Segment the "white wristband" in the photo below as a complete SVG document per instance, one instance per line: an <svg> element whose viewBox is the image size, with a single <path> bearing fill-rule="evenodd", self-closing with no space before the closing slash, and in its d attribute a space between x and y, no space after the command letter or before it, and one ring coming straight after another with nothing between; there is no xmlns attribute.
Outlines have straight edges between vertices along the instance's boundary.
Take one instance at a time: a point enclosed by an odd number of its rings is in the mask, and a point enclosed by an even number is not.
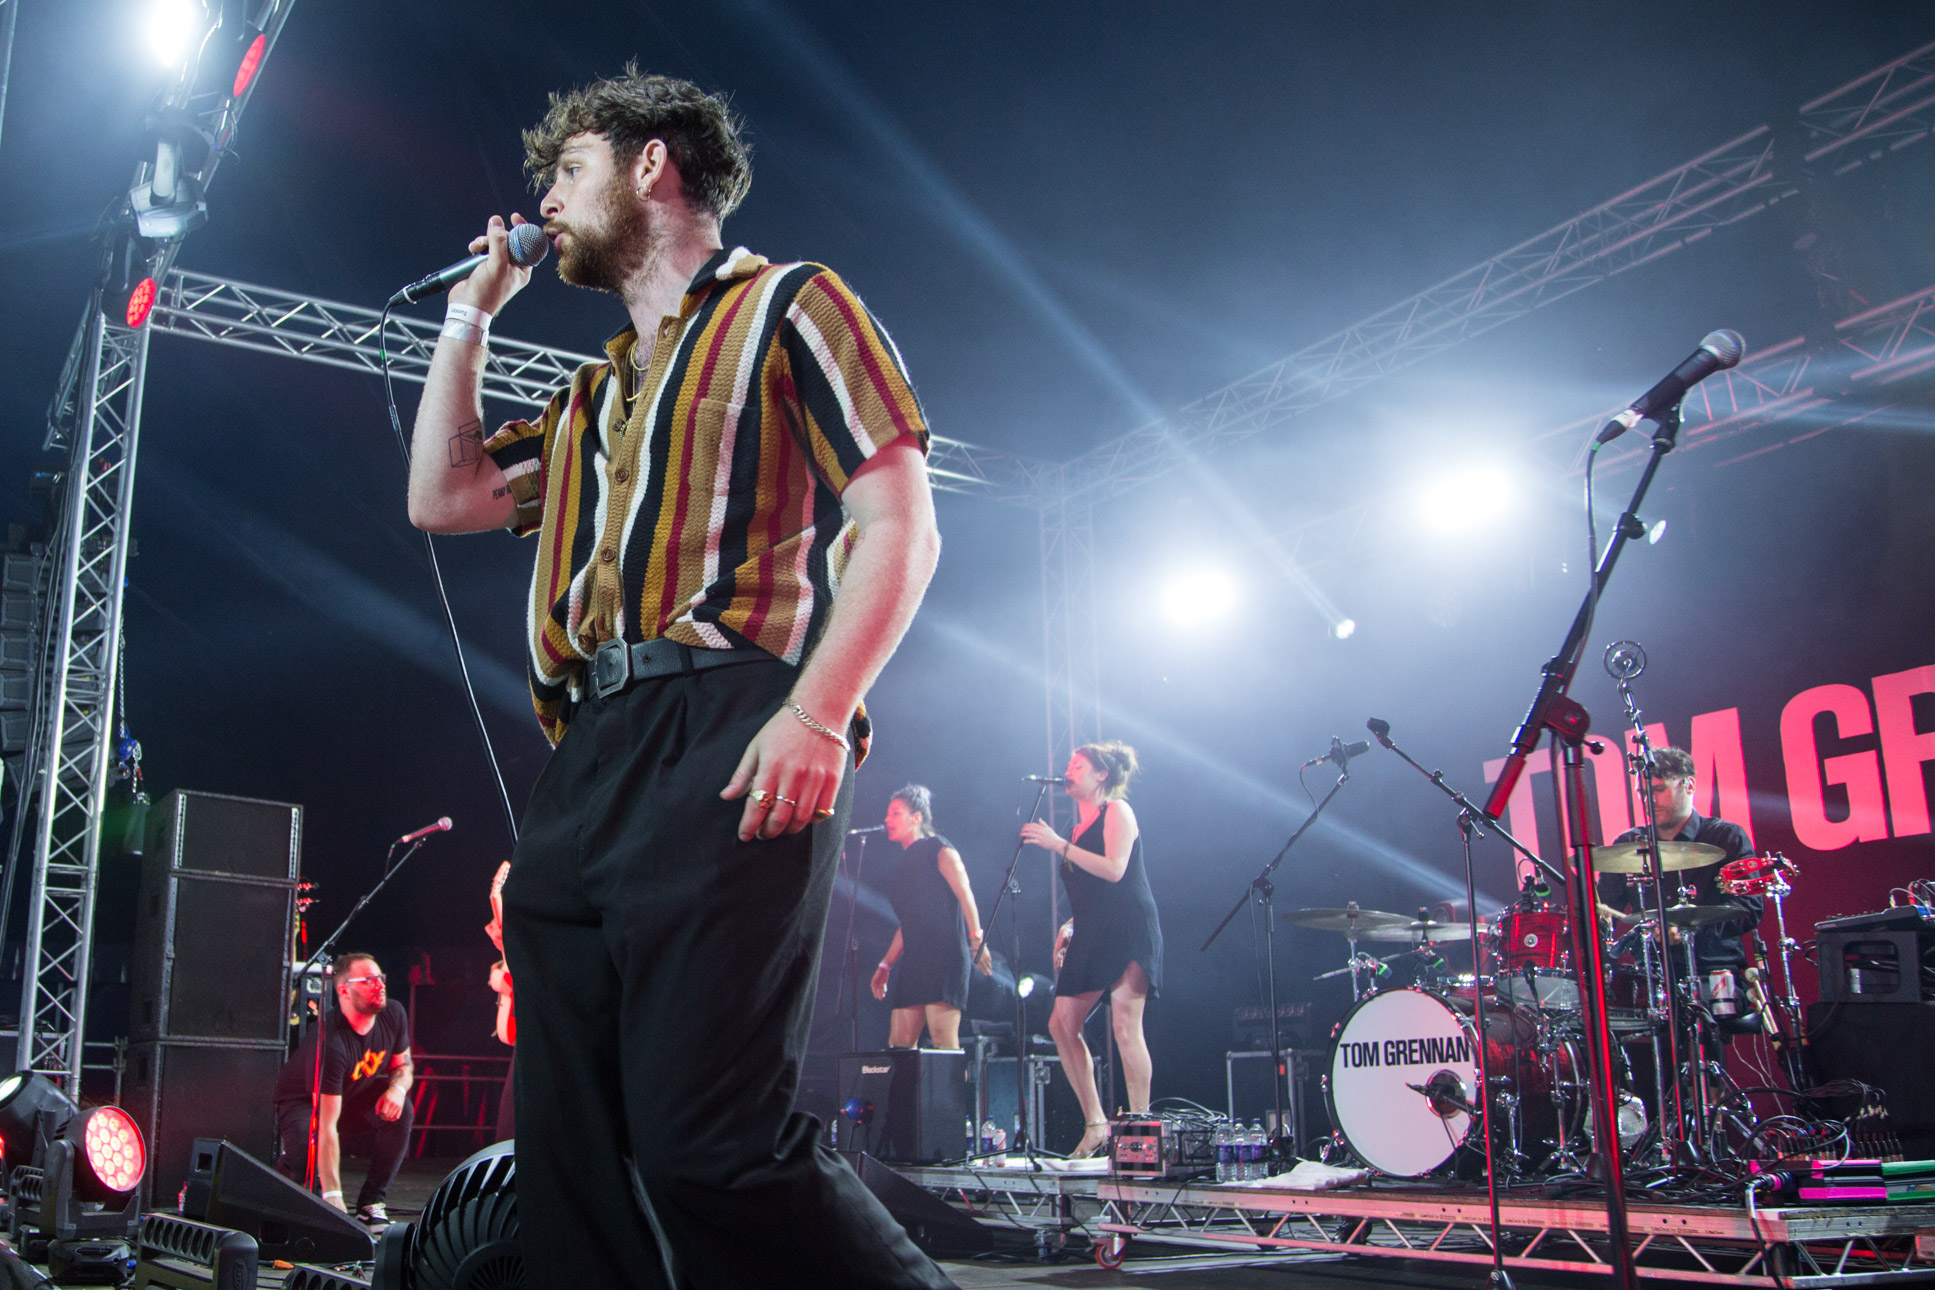
<svg viewBox="0 0 1935 1290"><path fill-rule="evenodd" d="M446 320L453 319L473 324L487 332L495 315L478 307L454 301L447 304Z"/></svg>
<svg viewBox="0 0 1935 1290"><path fill-rule="evenodd" d="M333 1190L328 1190L322 1193L323 1199L342 1199L344 1195L343 1191L338 1188Z"/></svg>
<svg viewBox="0 0 1935 1290"><path fill-rule="evenodd" d="M456 339L462 342L483 346L488 343L488 330L453 317L444 323L440 331L440 336Z"/></svg>

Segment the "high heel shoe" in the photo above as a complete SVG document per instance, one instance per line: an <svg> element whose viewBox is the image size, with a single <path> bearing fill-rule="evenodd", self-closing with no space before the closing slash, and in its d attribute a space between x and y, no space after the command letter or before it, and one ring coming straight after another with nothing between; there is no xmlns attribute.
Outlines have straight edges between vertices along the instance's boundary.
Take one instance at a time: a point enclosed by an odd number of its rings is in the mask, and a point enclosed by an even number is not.
<svg viewBox="0 0 1935 1290"><path fill-rule="evenodd" d="M1067 1158L1071 1160L1090 1159L1102 1154L1109 1144L1109 1120L1086 1122L1084 1135Z"/></svg>

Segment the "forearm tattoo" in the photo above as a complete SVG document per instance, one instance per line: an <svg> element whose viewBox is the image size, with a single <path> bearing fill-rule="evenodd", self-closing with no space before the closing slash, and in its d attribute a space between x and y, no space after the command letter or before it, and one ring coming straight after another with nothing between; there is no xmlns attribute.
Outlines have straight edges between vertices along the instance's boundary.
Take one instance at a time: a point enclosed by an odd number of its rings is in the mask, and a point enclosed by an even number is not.
<svg viewBox="0 0 1935 1290"><path fill-rule="evenodd" d="M473 419L459 427L449 441L449 449L452 469L477 466L483 459L483 438L481 421Z"/></svg>

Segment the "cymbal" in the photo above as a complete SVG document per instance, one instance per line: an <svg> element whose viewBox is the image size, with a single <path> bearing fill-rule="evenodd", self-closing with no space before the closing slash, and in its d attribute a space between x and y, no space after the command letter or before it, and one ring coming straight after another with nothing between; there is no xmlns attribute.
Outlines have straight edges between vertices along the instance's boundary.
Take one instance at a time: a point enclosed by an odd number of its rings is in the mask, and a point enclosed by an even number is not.
<svg viewBox="0 0 1935 1290"><path fill-rule="evenodd" d="M1726 854L1723 848L1713 845L1679 841L1665 841L1660 844L1660 870L1669 872L1701 867L1724 860ZM1645 853L1649 849L1643 841L1597 847L1593 853L1593 867L1599 873L1645 874L1650 866Z"/></svg>
<svg viewBox="0 0 1935 1290"><path fill-rule="evenodd" d="M1747 916L1746 911L1731 905L1710 905L1676 904L1667 907L1665 911L1667 923L1672 926L1687 928ZM1636 926L1638 922L1655 923L1659 920L1657 911L1647 909L1641 918L1634 920Z"/></svg>
<svg viewBox="0 0 1935 1290"><path fill-rule="evenodd" d="M1470 940L1471 929L1468 923L1451 923L1427 919L1410 921L1399 925L1377 927L1359 938L1364 940L1383 943L1396 942L1445 941Z"/></svg>
<svg viewBox="0 0 1935 1290"><path fill-rule="evenodd" d="M1287 912L1280 916L1283 920L1292 924L1319 930L1358 934L1358 939L1365 939L1364 933L1371 929L1405 924L1410 921L1405 915L1359 908L1353 905L1345 908L1310 908Z"/></svg>

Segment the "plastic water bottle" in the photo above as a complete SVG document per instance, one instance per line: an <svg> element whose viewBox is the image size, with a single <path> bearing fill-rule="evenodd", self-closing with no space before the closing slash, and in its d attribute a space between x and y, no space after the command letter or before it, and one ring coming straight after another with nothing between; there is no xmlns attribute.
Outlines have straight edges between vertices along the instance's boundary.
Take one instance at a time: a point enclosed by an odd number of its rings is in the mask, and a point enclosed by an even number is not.
<svg viewBox="0 0 1935 1290"><path fill-rule="evenodd" d="M1270 1135L1260 1121L1254 1123L1252 1131L1254 1145L1252 1178L1259 1181L1268 1178L1272 1171Z"/></svg>
<svg viewBox="0 0 1935 1290"><path fill-rule="evenodd" d="M1245 1179L1252 1181L1262 1178L1265 1174L1266 1166L1263 1161L1265 1137L1259 1121L1252 1121L1246 1136L1245 1158L1246 1162Z"/></svg>
<svg viewBox="0 0 1935 1290"><path fill-rule="evenodd" d="M1216 1160L1216 1180L1220 1183L1231 1182L1234 1171L1234 1141L1235 1129L1230 1125L1224 1124L1215 1129L1214 1140Z"/></svg>

